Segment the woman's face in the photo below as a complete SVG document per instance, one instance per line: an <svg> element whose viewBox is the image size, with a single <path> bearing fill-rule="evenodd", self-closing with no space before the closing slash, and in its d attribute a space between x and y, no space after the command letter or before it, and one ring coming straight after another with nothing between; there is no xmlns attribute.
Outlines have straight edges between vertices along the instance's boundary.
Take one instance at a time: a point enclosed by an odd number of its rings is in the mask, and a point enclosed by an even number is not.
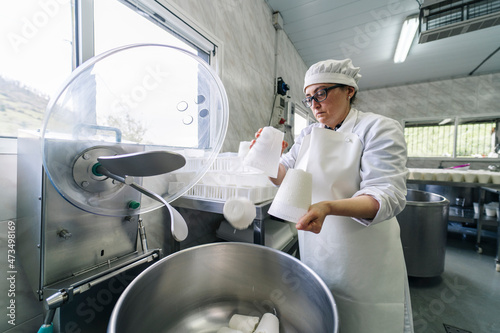
<svg viewBox="0 0 500 333"><path fill-rule="evenodd" d="M327 98L321 102L316 102L313 98L312 101L311 110L312 110L316 119L321 123L333 128L339 123L345 119L350 109L350 99L355 91L353 87L347 86L331 89L327 93ZM305 93L307 98L315 95L318 91L335 85L335 84L322 84L314 84L307 87Z"/></svg>

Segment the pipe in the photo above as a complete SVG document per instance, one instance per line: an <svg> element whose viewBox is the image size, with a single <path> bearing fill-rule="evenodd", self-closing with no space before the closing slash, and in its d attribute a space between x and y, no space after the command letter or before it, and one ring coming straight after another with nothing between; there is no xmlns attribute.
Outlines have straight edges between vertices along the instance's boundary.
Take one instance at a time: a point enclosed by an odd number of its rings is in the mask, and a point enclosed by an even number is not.
<svg viewBox="0 0 500 333"><path fill-rule="evenodd" d="M140 217L138 220L138 229L141 241L141 245L144 252L147 252L148 250L147 240L146 235L145 227L142 219Z"/></svg>
<svg viewBox="0 0 500 333"><path fill-rule="evenodd" d="M475 72L477 70L488 60L495 54L500 50L500 47L499 47L494 51L487 57L473 70L469 73L469 75L473 75Z"/></svg>

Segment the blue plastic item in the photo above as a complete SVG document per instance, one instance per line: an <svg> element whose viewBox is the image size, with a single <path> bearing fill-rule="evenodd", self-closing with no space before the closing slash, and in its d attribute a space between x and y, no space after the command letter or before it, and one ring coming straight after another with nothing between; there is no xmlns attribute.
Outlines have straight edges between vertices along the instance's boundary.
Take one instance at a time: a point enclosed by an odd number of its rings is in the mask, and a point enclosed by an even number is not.
<svg viewBox="0 0 500 333"><path fill-rule="evenodd" d="M38 332L39 333L53 333L53 324L51 323L50 325L44 324L41 326Z"/></svg>

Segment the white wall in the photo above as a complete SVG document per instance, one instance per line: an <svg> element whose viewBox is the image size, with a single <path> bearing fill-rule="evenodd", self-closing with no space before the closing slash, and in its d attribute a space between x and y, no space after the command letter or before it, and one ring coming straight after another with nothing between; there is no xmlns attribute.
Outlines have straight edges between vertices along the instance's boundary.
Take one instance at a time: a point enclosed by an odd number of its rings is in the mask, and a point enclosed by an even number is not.
<svg viewBox="0 0 500 333"><path fill-rule="evenodd" d="M222 79L228 94L230 110L230 124L223 151L237 151L239 142L251 139L256 129L268 124L273 101L275 73L277 77L281 76L291 88L289 94L293 102L299 103L303 96L302 90L303 78L307 68L283 30L278 33L277 61L275 69L275 30L272 24L272 11L263 0L218 0L210 1L188 0L168 0L179 6L194 20L224 43L224 50ZM360 110L382 114L400 121L413 118L443 116L461 116L499 114L500 96L500 73L486 75L474 76L369 90L359 92L356 107Z"/></svg>
<svg viewBox="0 0 500 333"><path fill-rule="evenodd" d="M361 91L358 97L358 109L382 114L398 120L421 117L425 118L432 117L463 116L500 115L500 73L459 78L399 86L395 87Z"/></svg>
<svg viewBox="0 0 500 333"><path fill-rule="evenodd" d="M222 80L228 95L230 112L229 119L229 128L222 150L237 152L240 141L252 140L257 129L268 125L274 98L275 71L277 77L282 77L291 88L289 94L293 102L299 103L302 98L302 88L303 78L307 68L283 30L278 33L277 61L275 70L275 45L276 31L272 24L272 11L264 0L216 0L210 1L188 0L168 0L177 6L207 31L223 42Z"/></svg>

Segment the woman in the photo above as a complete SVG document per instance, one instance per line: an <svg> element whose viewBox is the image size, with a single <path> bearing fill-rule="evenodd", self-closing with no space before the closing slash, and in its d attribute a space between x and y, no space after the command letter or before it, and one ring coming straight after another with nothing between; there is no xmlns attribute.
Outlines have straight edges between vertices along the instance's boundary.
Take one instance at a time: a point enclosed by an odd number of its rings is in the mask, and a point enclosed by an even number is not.
<svg viewBox="0 0 500 333"><path fill-rule="evenodd" d="M313 204L297 224L301 260L319 274L332 291L338 307L342 333L378 332L383 333L413 332L408 284L398 223L395 217L405 207L406 183L406 147L401 125L394 120L376 114L360 112L351 106L358 89L359 68L353 66L350 59L340 61L334 60L322 61L310 67L305 76L304 92L306 97L302 102L312 110L318 122L304 129L288 153L282 156L277 178L271 179L276 185L280 185L288 169L299 168L311 173L313 177Z"/></svg>

